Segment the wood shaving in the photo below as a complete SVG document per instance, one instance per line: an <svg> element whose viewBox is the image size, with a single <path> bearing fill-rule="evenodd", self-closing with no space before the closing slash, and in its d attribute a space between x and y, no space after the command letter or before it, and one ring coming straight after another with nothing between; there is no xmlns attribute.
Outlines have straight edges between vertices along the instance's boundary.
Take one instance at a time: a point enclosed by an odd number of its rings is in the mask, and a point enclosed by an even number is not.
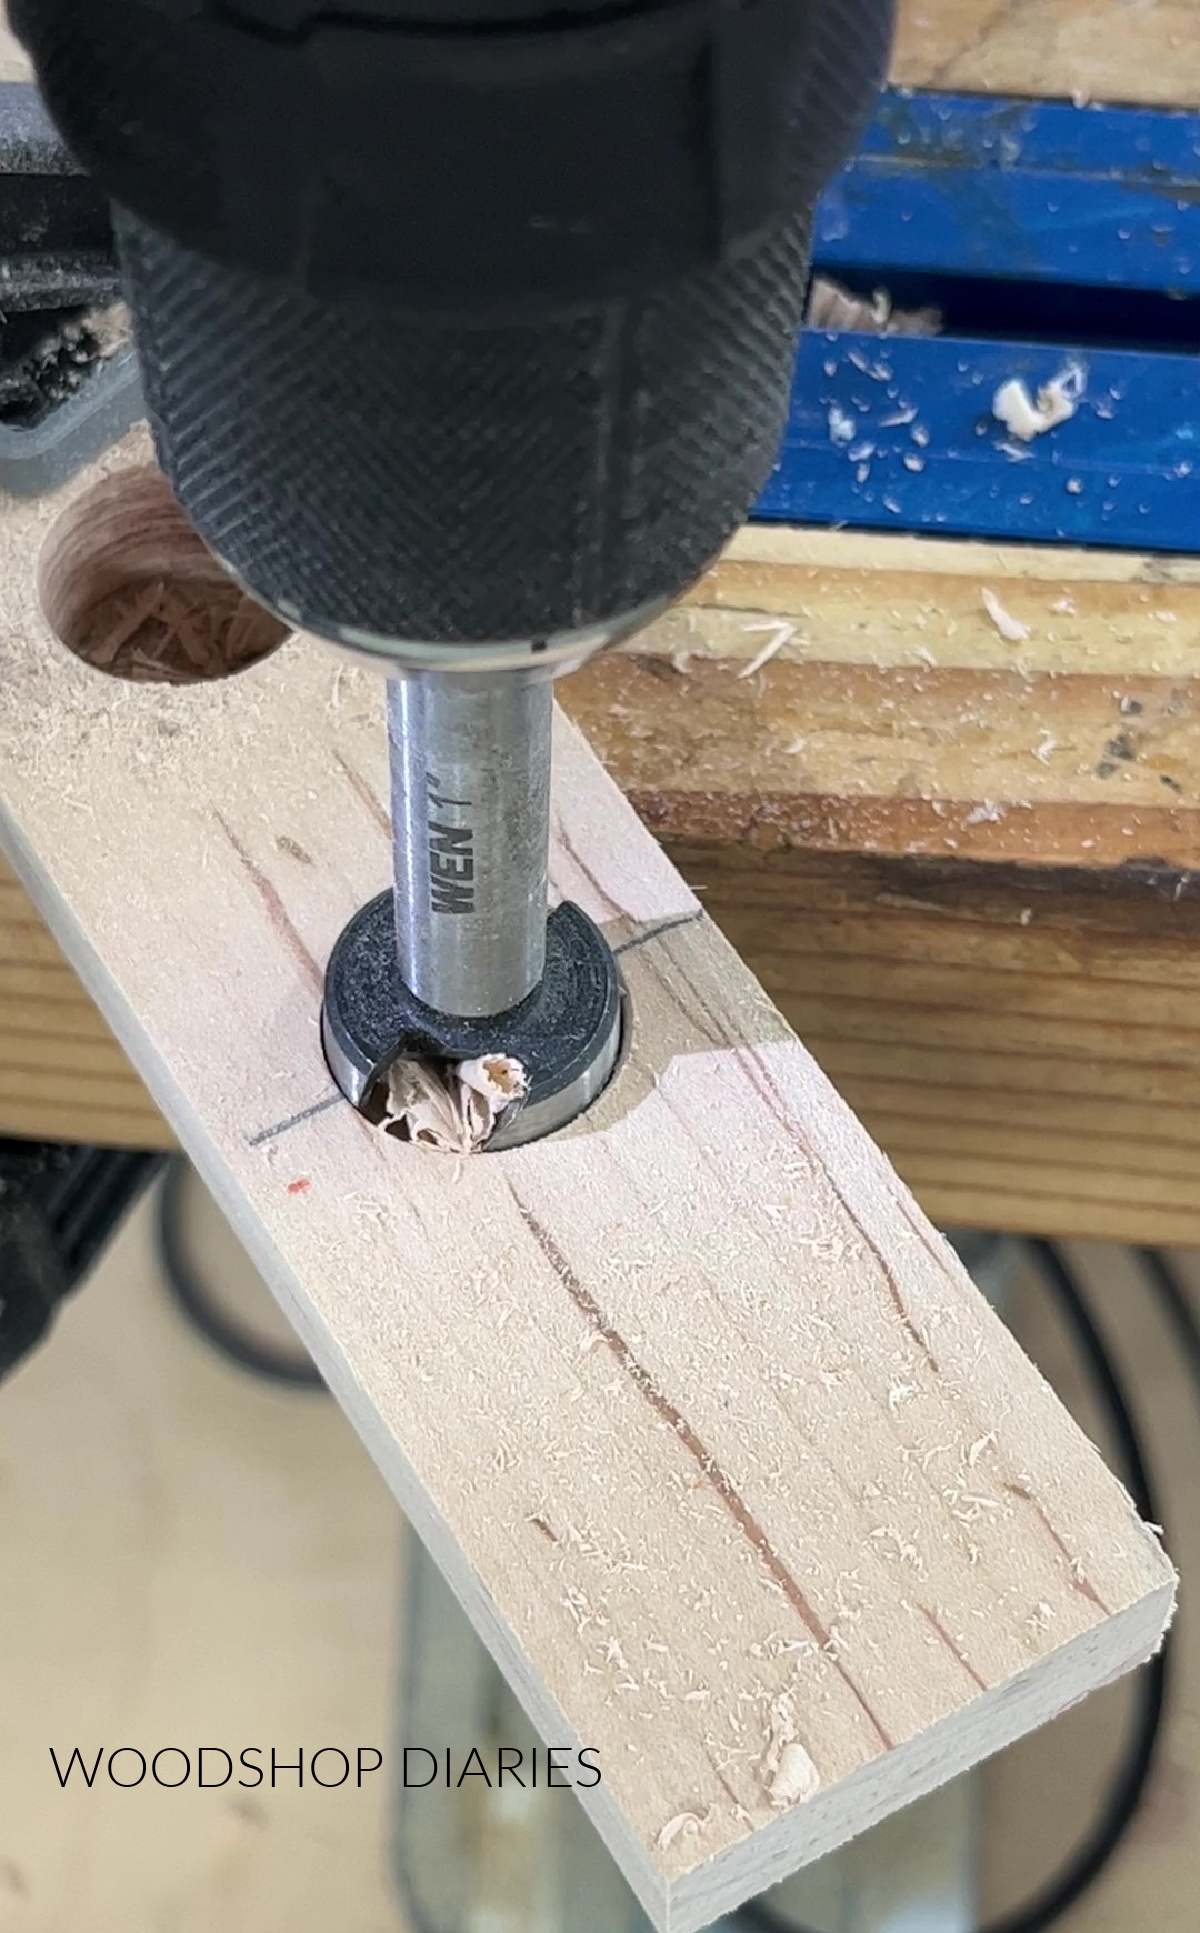
<svg viewBox="0 0 1200 1933"><path fill-rule="evenodd" d="M928 337L940 334L943 318L940 310L932 307L910 310L893 308L889 294L884 289L876 290L870 299L858 296L832 280L817 275L811 284L806 322L811 329L832 333L847 331Z"/></svg>
<svg viewBox="0 0 1200 1933"><path fill-rule="evenodd" d="M856 435L857 425L856 419L850 415L836 404L832 404L828 411L828 425L830 441L839 447L850 444Z"/></svg>
<svg viewBox="0 0 1200 1933"><path fill-rule="evenodd" d="M781 1809L813 1798L820 1785L820 1775L814 1762L804 1747L798 1741L790 1741L782 1748L777 1769L772 1778L769 1790L771 1805Z"/></svg>
<svg viewBox="0 0 1200 1933"><path fill-rule="evenodd" d="M109 360L132 342L132 319L130 310L124 301L118 300L95 309L86 316L85 321L96 341L98 357L102 360Z"/></svg>
<svg viewBox="0 0 1200 1933"><path fill-rule="evenodd" d="M821 1780L817 1766L797 1737L794 1701L788 1693L781 1693L770 1706L768 1741L762 1764L762 1774L771 1804L781 1809L812 1798L820 1787Z"/></svg>
<svg viewBox="0 0 1200 1933"><path fill-rule="evenodd" d="M998 632L1006 641L1014 643L1022 642L1030 636L1030 627L1007 611L995 593L987 587L982 587L980 593L981 600L987 614Z"/></svg>
<svg viewBox="0 0 1200 1933"><path fill-rule="evenodd" d="M440 1068L427 1061L400 1059L390 1068L382 1127L397 1138L447 1153L466 1155L486 1147L502 1115L526 1097L529 1082L522 1063L509 1055L495 1054Z"/></svg>
<svg viewBox="0 0 1200 1933"><path fill-rule="evenodd" d="M1027 442L1051 430L1074 416L1086 387L1086 373L1079 363L1071 363L1038 390L1035 401L1022 379L1011 378L996 390L992 403L992 413L1018 441Z"/></svg>
<svg viewBox="0 0 1200 1933"><path fill-rule="evenodd" d="M737 674L738 680L745 680L752 676L778 654L784 644L790 641L795 634L795 626L783 621L776 624L764 626L748 626L747 630L769 630L772 634L768 641L761 649Z"/></svg>
<svg viewBox="0 0 1200 1933"><path fill-rule="evenodd" d="M658 1834L655 1843L658 1850L666 1850L674 1841L682 1836L693 1836L699 1832L708 1816L707 1811L702 1814L686 1810L676 1815L666 1822Z"/></svg>

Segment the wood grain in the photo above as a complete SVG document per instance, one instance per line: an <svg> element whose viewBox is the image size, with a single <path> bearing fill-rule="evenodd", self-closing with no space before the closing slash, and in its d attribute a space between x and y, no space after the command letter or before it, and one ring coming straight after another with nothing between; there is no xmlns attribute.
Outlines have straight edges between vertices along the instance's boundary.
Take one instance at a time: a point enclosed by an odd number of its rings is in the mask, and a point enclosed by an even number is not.
<svg viewBox="0 0 1200 1933"><path fill-rule="evenodd" d="M553 881L601 921L621 952L635 1022L622 1074L573 1133L468 1164L387 1142L331 1094L316 1034L321 965L347 916L389 876L380 686L301 642L215 690L118 685L54 648L39 612L33 561L58 504L8 505L2 527L0 827L11 858L545 1737L596 1746L605 1780L583 1799L657 1925L688 1931L995 1749L1147 1654L1170 1610L1171 1572L1124 1496L566 720L557 733ZM772 1804L773 1755L790 1742L802 1756L808 1802ZM134 436L108 467L136 460L145 442Z"/></svg>
<svg viewBox="0 0 1200 1933"><path fill-rule="evenodd" d="M1193 881L1200 847L1200 573L1191 561L763 530L745 534L684 607L630 647L561 686L564 701L723 928L939 1220L1200 1245L1200 1203L1191 1184L1200 1124L1200 1051L1193 995L1197 939ZM160 1145L168 1133L16 884L0 889L0 1130ZM1032 629L1019 648L1000 639L979 599L986 584ZM795 628L777 657L748 679L741 674L780 621Z"/></svg>
<svg viewBox="0 0 1200 1933"><path fill-rule="evenodd" d="M898 38L892 73L902 84L925 88L1068 98L1074 94L1099 101L1200 106L1200 49L1192 0L900 0Z"/></svg>
<svg viewBox="0 0 1200 1933"><path fill-rule="evenodd" d="M332 1405L272 1390L223 1363L175 1319L152 1264L152 1216L143 1209L60 1320L52 1343L5 1390L0 1415L6 1482L0 1490L0 1541L15 1588L0 1598L6 1719L0 1737L0 1859L13 1933L25 1918L40 1933L288 1933L335 1925L351 1933L411 1933L390 1878L394 1822L385 1784L397 1767L389 1747L397 1665L409 1642L397 1588L395 1509ZM1086 1831L1122 1746L1134 1680L1102 1692L989 1765L984 1794L949 1787L789 1882L786 1905L802 1925L849 1931L869 1912L932 1916L953 1855L978 1862L984 1920L1012 1908ZM105 1800L78 1785L58 1791L45 1743L84 1735L132 1740L376 1741L386 1756L377 1791L323 1794L283 1780L275 1792L188 1794L184 1804L153 1788ZM1200 1875L1200 1622L1177 1625L1171 1711L1162 1758L1137 1831L1071 1919L1071 1933L1124 1933L1143 1922L1176 1933L1189 1926ZM1175 1556L1186 1584L1200 1577L1194 1404L1175 1338L1156 1317L1126 1259L1108 1249L1075 1257L1148 1433ZM211 1283L256 1331L274 1312L219 1216L195 1189L193 1242ZM1011 1320L1060 1395L1073 1407L1081 1395L1078 1355L1058 1329L1043 1284L1027 1280ZM62 1650L76 1638L80 1563L89 1575L87 1655L65 1671ZM1105 1420L1084 1400L1079 1419L1094 1433ZM942 1811L956 1803L980 1831Z"/></svg>

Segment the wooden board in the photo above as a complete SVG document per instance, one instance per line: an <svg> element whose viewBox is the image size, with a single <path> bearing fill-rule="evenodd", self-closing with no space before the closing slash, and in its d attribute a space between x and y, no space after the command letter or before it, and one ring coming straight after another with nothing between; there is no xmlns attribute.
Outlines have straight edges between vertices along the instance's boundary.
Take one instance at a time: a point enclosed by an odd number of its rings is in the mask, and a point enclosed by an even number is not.
<svg viewBox="0 0 1200 1933"><path fill-rule="evenodd" d="M24 1918L40 1933L158 1933L173 1922L192 1933L287 1933L335 1925L361 1933L411 1933L391 1884L393 1709L406 1636L397 1590L396 1512L333 1405L270 1389L225 1364L177 1319L154 1272L151 1216L143 1209L60 1320L52 1343L3 1391L0 1426L7 1480L0 1493L0 1546L19 1589L0 1596L5 1722L0 1738L0 1887L14 1931ZM1012 1908L1083 1834L1119 1751L1134 1680L1124 1680L991 1763L974 1857L982 1920ZM1137 1830L1071 1919L1071 1933L1124 1933L1143 1922L1171 1933L1190 1928L1200 1873L1200 1621L1184 1618L1177 1627L1172 1711L1160 1765ZM47 1737L71 1740L95 1726L95 1738L377 1742L386 1755L377 1790L323 1793L282 1781L277 1790L172 1794L58 1791L46 1752ZM1119 1253L1095 1249L1082 1258L1087 1290L1121 1359L1150 1448L1184 1592L1200 1578L1194 1404L1178 1349ZM969 1808L976 1791L947 1788L790 1882L810 1893L797 1917L805 1925L846 1933L903 1910L924 1929L935 1911L925 1872L974 1843L939 1838L946 1803ZM250 1267L197 1187L191 1234L208 1279L256 1330L272 1315ZM1079 1366L1041 1287L1030 1282L1015 1311L1018 1331L1061 1396L1075 1406ZM62 1648L74 1632L82 1551L91 1583L86 1672L63 1671Z"/></svg>
<svg viewBox="0 0 1200 1933"><path fill-rule="evenodd" d="M1200 106L1200 49L1192 0L1015 0L900 0L898 38L892 73L902 84L919 87L1068 98L1074 94L1101 101L1155 103Z"/></svg>
<svg viewBox="0 0 1200 1933"><path fill-rule="evenodd" d="M597 1747L604 1783L581 1795L656 1923L684 1933L1007 1742L1148 1653L1172 1599L1168 1565L1101 1464L568 723L558 727L553 875L620 947L634 1014L631 1053L599 1107L558 1140L465 1164L386 1141L332 1095L316 1034L321 965L346 917L389 877L381 684L301 642L220 687L134 687L101 678L53 645L41 616L33 568L43 532L78 481L55 504L7 505L2 530L0 832L20 873L545 1737ZM771 1802L782 1749L795 1804ZM137 435L105 467L141 457Z"/></svg>
<svg viewBox="0 0 1200 1933"><path fill-rule="evenodd" d="M1193 561L759 530L744 535L684 608L629 648L560 686L564 702L725 930L938 1220L1200 1244L1200 1207L1193 1184L1200 1133L1200 1042L1194 997L1200 913L1192 882L1200 864L1200 589ZM0 884L0 1131L162 1144L166 1127L18 887ZM1019 648L999 637L980 600L986 585L1032 630ZM739 676L778 621L795 627L776 658L749 677Z"/></svg>
<svg viewBox="0 0 1200 1933"><path fill-rule="evenodd" d="M1035 548L756 526L745 529L687 599L620 653L592 661L564 687L568 705L650 826L662 837L744 844L767 853L792 847L893 856L1186 873L1200 865L1200 729L1192 715L1200 672L1200 560L1053 547ZM1012 643L987 613L985 589L1029 635ZM752 661L775 643L775 655L752 671ZM667 703L651 694L654 681L667 685Z"/></svg>
<svg viewBox="0 0 1200 1933"><path fill-rule="evenodd" d="M1048 870L1036 877L828 855L781 854L777 863L736 850L674 847L673 856L704 891L705 904L938 1223L1200 1245L1200 1209L1194 1185L1200 1138L1200 1051L1190 996L1200 935L1200 906L1165 891ZM57 969L37 968L36 983L59 994L0 995L0 1132L151 1147L173 1145L171 1131L62 956ZM47 944L23 891L24 923L0 926L4 945ZM0 899L0 923L17 902L16 886Z"/></svg>

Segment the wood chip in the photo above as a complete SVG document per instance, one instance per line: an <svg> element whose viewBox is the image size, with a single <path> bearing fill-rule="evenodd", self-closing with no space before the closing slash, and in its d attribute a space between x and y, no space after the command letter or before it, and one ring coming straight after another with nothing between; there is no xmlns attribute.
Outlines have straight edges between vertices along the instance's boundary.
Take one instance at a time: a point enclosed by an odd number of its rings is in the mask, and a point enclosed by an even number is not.
<svg viewBox="0 0 1200 1933"><path fill-rule="evenodd" d="M993 398L992 413L1014 437L1025 443L1051 430L1074 416L1086 387L1086 373L1079 363L1071 363L1038 390L1035 402L1023 380L1013 378L1000 385Z"/></svg>
<svg viewBox="0 0 1200 1933"><path fill-rule="evenodd" d="M386 1110L381 1126L397 1138L445 1152L464 1156L486 1147L501 1117L527 1095L528 1081L522 1062L501 1053L440 1068L427 1061L399 1059L389 1072Z"/></svg>
<svg viewBox="0 0 1200 1933"><path fill-rule="evenodd" d="M1008 642L1017 643L1030 637L1030 627L1010 613L991 589L982 587L980 594L984 608L999 634Z"/></svg>
<svg viewBox="0 0 1200 1933"><path fill-rule="evenodd" d="M790 641L795 634L796 626L783 621L773 625L745 627L749 630L769 630L772 634L767 642L760 650L737 674L740 681L752 676L778 654L784 644Z"/></svg>

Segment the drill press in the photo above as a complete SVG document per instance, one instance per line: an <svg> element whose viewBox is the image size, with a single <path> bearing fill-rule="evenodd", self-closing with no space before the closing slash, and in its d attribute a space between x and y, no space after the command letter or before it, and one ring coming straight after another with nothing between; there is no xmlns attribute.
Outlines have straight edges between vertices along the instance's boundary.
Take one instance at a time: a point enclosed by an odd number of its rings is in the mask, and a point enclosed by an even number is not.
<svg viewBox="0 0 1200 1933"><path fill-rule="evenodd" d="M254 595L292 624L353 650L388 672L395 886L352 920L329 961L322 1035L337 1082L362 1107L400 1053L454 1062L502 1051L525 1067L529 1095L488 1144L496 1148L552 1131L589 1104L612 1072L621 1026L618 974L604 938L576 907L547 911L552 680L644 624L692 582L743 519L772 466L786 412L817 192L851 147L886 65L892 0L34 0L10 4L64 138L112 195L157 450L179 500L207 544Z"/></svg>

